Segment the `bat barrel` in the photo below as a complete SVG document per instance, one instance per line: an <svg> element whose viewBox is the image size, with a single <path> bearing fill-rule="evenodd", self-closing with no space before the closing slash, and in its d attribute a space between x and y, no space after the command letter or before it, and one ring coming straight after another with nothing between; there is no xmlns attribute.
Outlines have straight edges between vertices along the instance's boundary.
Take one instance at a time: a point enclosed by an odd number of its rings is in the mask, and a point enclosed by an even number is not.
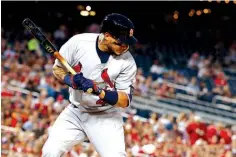
<svg viewBox="0 0 236 157"><path fill-rule="evenodd" d="M23 20L22 25L34 35L34 36L46 50L50 53L55 53L53 52L58 51L56 49L45 36L41 31L37 25L31 20L28 18L27 18Z"/></svg>
<svg viewBox="0 0 236 157"><path fill-rule="evenodd" d="M70 66L65 60L59 53L52 43L46 38L46 37L40 30L37 26L37 25L32 22L29 18L27 18L23 20L22 25L31 32L34 36L47 51L49 53L55 56L70 72L74 75L76 74L76 73L73 68L70 67ZM87 92L90 93L92 93L93 89L89 88Z"/></svg>
<svg viewBox="0 0 236 157"><path fill-rule="evenodd" d="M36 27L36 25L28 18L27 18L23 20L22 25L25 27L30 29L31 28Z"/></svg>

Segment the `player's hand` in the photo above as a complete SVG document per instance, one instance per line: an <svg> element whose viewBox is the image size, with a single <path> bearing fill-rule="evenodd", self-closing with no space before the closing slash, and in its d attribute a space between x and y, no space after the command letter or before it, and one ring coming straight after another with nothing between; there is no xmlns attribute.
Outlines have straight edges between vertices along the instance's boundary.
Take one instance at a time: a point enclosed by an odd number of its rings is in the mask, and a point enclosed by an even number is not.
<svg viewBox="0 0 236 157"><path fill-rule="evenodd" d="M93 89L93 90L92 94L99 95L101 91L98 87L94 82L94 81L91 80L84 77L83 74L84 73L79 73L75 75L74 74L73 80L74 84L78 87L79 87L85 92L87 92L88 89Z"/></svg>

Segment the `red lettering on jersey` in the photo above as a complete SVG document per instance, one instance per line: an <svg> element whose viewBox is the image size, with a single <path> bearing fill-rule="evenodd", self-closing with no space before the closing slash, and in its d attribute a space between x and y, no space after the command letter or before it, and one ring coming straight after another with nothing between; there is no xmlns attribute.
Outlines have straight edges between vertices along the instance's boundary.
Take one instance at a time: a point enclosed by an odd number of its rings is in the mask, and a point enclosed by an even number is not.
<svg viewBox="0 0 236 157"><path fill-rule="evenodd" d="M105 83L106 83L112 88L114 88L114 84L112 82L109 76L107 70L108 72L108 68L107 68L103 70L101 74L101 77ZM95 103L98 104L105 105L106 103L106 102L100 99Z"/></svg>
<svg viewBox="0 0 236 157"><path fill-rule="evenodd" d="M106 83L112 88L114 88L114 85L111 80L107 72L108 70L108 68L107 68L103 70L101 74L101 76L105 83Z"/></svg>
<svg viewBox="0 0 236 157"><path fill-rule="evenodd" d="M73 66L73 68L78 74L80 72L82 68L82 64L79 62L77 65Z"/></svg>

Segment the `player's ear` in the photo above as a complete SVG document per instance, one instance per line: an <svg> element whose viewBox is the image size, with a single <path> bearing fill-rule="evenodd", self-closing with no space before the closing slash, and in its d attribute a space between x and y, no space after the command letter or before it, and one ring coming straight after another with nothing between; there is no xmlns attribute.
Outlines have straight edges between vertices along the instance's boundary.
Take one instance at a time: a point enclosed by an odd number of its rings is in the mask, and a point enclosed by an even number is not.
<svg viewBox="0 0 236 157"><path fill-rule="evenodd" d="M104 32L104 36L105 40L107 40L111 37L110 33L106 32L105 34Z"/></svg>

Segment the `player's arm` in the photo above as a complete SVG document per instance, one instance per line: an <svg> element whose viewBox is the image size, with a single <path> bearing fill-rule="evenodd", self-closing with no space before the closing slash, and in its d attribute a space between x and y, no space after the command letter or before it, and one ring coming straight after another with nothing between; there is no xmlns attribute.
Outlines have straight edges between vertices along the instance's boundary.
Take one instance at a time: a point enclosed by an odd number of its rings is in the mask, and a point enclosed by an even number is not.
<svg viewBox="0 0 236 157"><path fill-rule="evenodd" d="M68 73L69 72L65 69L57 65L54 65L53 68L53 73L56 78L61 82L64 82L64 79L65 77Z"/></svg>
<svg viewBox="0 0 236 157"><path fill-rule="evenodd" d="M80 87L79 83L78 85L77 82L74 81L74 77L76 77L76 75L80 75L81 74L77 74L73 76L72 74L68 73L68 71L64 68L57 65L54 65L53 68L53 73L56 78L61 82L62 82L75 89L79 89Z"/></svg>
<svg viewBox="0 0 236 157"><path fill-rule="evenodd" d="M130 100L132 96L128 97L130 96L126 93L121 91L110 91L102 90L100 96L99 94L99 98L103 100L112 105L114 105L118 107L127 108L125 107L129 106Z"/></svg>
<svg viewBox="0 0 236 157"><path fill-rule="evenodd" d="M62 65L58 59L56 59L54 64L53 67L53 73L56 78L61 82L62 82L75 89L78 87L73 81L73 77L63 65ZM68 63L69 65L73 66L74 64L73 55L74 57L74 52L76 52L77 47L75 46L75 42L76 38L73 35L73 37L69 39L66 43L63 44L59 51L59 52Z"/></svg>
<svg viewBox="0 0 236 157"><path fill-rule="evenodd" d="M122 72L116 80L116 86L115 84L116 90L114 91L112 91L98 88L96 84L91 80L84 77L82 73L77 74L73 79L75 83L79 82L78 83L83 91L85 92L90 88L94 89L93 90L92 94L99 96L100 99L111 105L124 108L129 106L132 99L132 94L133 89L132 85L134 82L137 69L136 65L133 59L132 61L127 61L124 65Z"/></svg>
<svg viewBox="0 0 236 157"><path fill-rule="evenodd" d="M131 66L125 69L119 76L116 81L116 89L115 91L111 91L107 90L104 89L99 92L99 98L103 100L109 104L112 105L119 107L125 108L129 106L131 102L133 93L133 88L132 84L133 84L135 80L136 70L136 65L131 65Z"/></svg>
<svg viewBox="0 0 236 157"><path fill-rule="evenodd" d="M79 89L80 88L80 84L79 86L75 81L74 83L74 76L70 74L66 69L57 65L54 65L53 68L53 73L56 78L61 82L62 82L75 89ZM75 76L78 75L80 74L76 74Z"/></svg>
<svg viewBox="0 0 236 157"><path fill-rule="evenodd" d="M132 93L130 92L124 92L128 90L123 91L116 90L112 91L98 88L96 84L91 80L84 77L83 77L82 73L78 74L73 78L76 80L78 80L79 83L80 81L81 89L85 92L90 88L94 89L93 90L92 94L98 95L100 99L111 105L124 108L129 106L130 103L132 98ZM131 85L128 89L131 89L132 87ZM76 82L78 81L73 81ZM129 90L130 91L132 90Z"/></svg>
<svg viewBox="0 0 236 157"><path fill-rule="evenodd" d="M134 81L135 83L135 78L137 70L137 67L135 62L133 58L132 57L128 57L128 59L123 64L122 70L118 77L116 79L115 83L116 91L108 91L104 90L99 97L105 101L107 102L107 100L112 98L112 92L117 92L117 100L115 104L115 100L113 103L115 106L124 108L129 106L131 104L133 92L134 91L133 87Z"/></svg>
<svg viewBox="0 0 236 157"><path fill-rule="evenodd" d="M126 66L124 66L122 73L120 73L118 78L116 80L116 85L115 83L116 90L112 91L103 89L99 89L93 82L94 81L85 78L81 76L78 80L82 81L82 87L85 92L88 88L93 88L93 94L98 95L100 99L111 105L124 108L129 106L132 99L133 89L132 85L134 82L137 69L136 65L133 59L132 61L127 61Z"/></svg>

